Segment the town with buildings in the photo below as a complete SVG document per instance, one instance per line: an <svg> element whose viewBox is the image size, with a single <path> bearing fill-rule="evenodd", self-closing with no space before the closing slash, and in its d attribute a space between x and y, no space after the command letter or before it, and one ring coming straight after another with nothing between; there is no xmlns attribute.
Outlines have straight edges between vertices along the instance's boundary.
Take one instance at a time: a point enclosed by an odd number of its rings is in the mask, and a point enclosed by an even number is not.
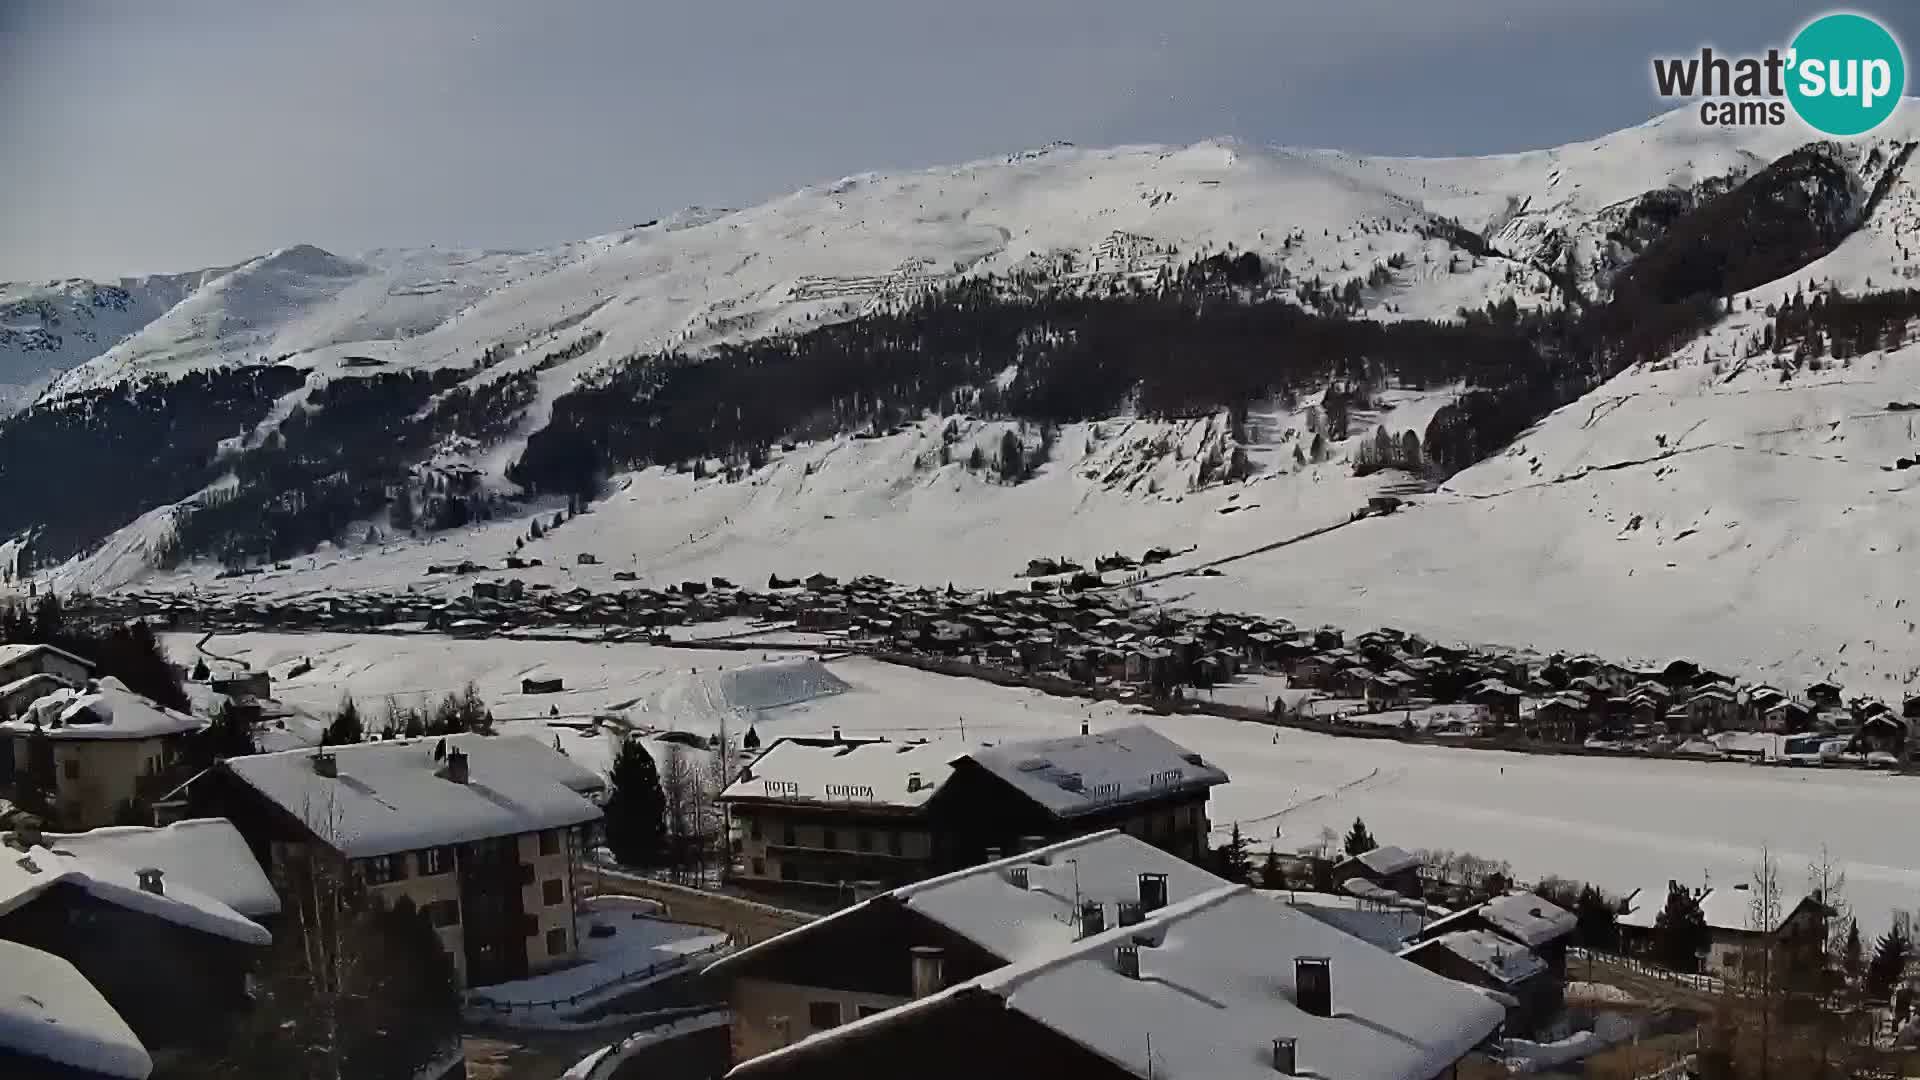
<svg viewBox="0 0 1920 1080"><path fill-rule="evenodd" d="M483 579L454 599L361 598L216 605L138 595L72 600L59 616L89 633L0 646L0 936L10 983L0 998L0 1063L8 1076L76 1080L210 1077L277 1067L267 1032L293 1031L350 1076L583 1078L877 1076L909 1058L934 1075L972 1078L1016 1055L1030 1071L1137 1077L1263 1075L1461 1080L1626 1062L1636 1077L1698 1061L1715 1016L1773 1016L1883 1062L1907 1053L1912 987L1904 957L1862 959L1858 929L1820 891L1773 879L1604 891L1377 842L1364 824L1311 846L1253 843L1211 810L1235 770L1142 723L1082 723L1076 735L955 742L786 728L654 742L657 763L633 733L608 770L479 706L420 731L344 729L338 716L314 739L291 738L268 671L167 662L163 681L83 643L134 626L499 637L523 631L639 636L655 644L710 623L706 648L745 638L1074 694L1364 737L1584 753L1698 753L1786 760L1804 735L1835 764L1904 766L1908 713L1818 684L1790 695L1673 661L1656 668L1455 648L1386 629L1353 635L1273 619L1149 610L1102 592L965 593L816 578L757 593L719 582L615 597L553 596ZM1272 688L1271 702L1218 706L1209 692L1250 678ZM430 1016L401 1040L362 1003ZM522 1059L504 1068L478 1051L509 1035ZM564 679L527 673L522 697L561 693ZM582 1040L604 1045L566 1068ZM689 781L681 749L706 763Z"/></svg>

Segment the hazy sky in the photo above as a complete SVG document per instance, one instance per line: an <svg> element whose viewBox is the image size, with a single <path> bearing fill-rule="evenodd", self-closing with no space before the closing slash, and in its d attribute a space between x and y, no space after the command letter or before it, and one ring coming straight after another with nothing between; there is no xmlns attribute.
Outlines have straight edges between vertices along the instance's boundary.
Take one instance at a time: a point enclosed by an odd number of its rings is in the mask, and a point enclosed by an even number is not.
<svg viewBox="0 0 1920 1080"><path fill-rule="evenodd" d="M297 4L274 0L0 0L0 280L187 270L306 241L346 255L381 245L533 246L603 232L693 204L737 206L854 172L950 163L1065 140L1086 145L1192 141L1214 135L1385 153L1487 153L1569 142L1642 121L1659 108L1649 89L1648 57L1716 46L1749 50L1780 42L1825 6L1776 0L969 0L937 4L911 0L327 0ZM1913 0L1881 0L1856 9L1884 17L1911 47L1920 30Z"/></svg>

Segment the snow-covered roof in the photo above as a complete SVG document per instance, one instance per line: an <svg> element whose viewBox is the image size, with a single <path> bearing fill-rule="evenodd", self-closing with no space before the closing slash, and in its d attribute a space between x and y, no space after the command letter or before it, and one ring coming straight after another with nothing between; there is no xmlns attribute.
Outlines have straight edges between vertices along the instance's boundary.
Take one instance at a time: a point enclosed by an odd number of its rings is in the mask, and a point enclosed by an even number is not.
<svg viewBox="0 0 1920 1080"><path fill-rule="evenodd" d="M468 757L468 780L463 784L439 775L446 763L436 759L437 737L332 746L336 776L323 776L316 766L317 751L297 750L232 758L222 766L311 828L315 835L349 857L367 857L580 824L600 818L602 812L583 793L602 789L601 777L531 738L467 733L443 737L449 755L456 748Z"/></svg>
<svg viewBox="0 0 1920 1080"><path fill-rule="evenodd" d="M1222 879L1138 839L1109 830L903 887L891 894L910 909L944 925L1001 957L1015 962L1070 943L1078 936L1080 910L1075 900L1100 902L1106 926L1118 925L1118 903L1139 901L1140 874L1165 874L1169 904L1220 886ZM1016 870L1026 876L1024 889L1014 882Z"/></svg>
<svg viewBox="0 0 1920 1080"><path fill-rule="evenodd" d="M1271 1046L1276 1036L1296 1039L1297 1073L1335 1080L1428 1080L1465 1055L1501 1023L1505 1010L1478 991L1425 972L1401 959L1240 886L1227 886L1164 908L1136 926L1119 928L1086 939L1064 953L991 973L976 982L1006 1001L1008 1006L1113 1061L1138 1062L1150 1035L1155 1075L1198 1077L1272 1077ZM1295 1005L1296 960L1321 957L1329 960L1333 1016L1313 1016ZM1116 946L1140 939L1138 980L1115 970Z"/></svg>
<svg viewBox="0 0 1920 1080"><path fill-rule="evenodd" d="M151 1057L127 1024L91 983L67 959L0 938L0 970L8 973L0 988L0 1047L40 1060L120 1080L146 1080L152 1069Z"/></svg>
<svg viewBox="0 0 1920 1080"><path fill-rule="evenodd" d="M1485 930L1465 930L1445 934L1409 947L1401 953L1401 957L1411 959L1430 950L1442 950L1452 953L1507 986L1513 986L1546 970L1546 963L1529 949L1493 932Z"/></svg>
<svg viewBox="0 0 1920 1080"><path fill-rule="evenodd" d="M1392 875L1420 866L1420 857L1396 846L1379 846L1352 858L1373 873L1384 876Z"/></svg>
<svg viewBox="0 0 1920 1080"><path fill-rule="evenodd" d="M1207 788L1228 781L1222 770L1143 724L1099 733L1003 745L977 750L968 755L974 762L1060 817L1070 817L1118 803L1160 796L1184 789Z"/></svg>
<svg viewBox="0 0 1920 1080"><path fill-rule="evenodd" d="M721 798L732 800L802 800L825 803L912 808L922 807L949 776L956 751L951 744L782 738L777 740L754 761L747 775L726 788Z"/></svg>
<svg viewBox="0 0 1920 1080"><path fill-rule="evenodd" d="M0 848L0 916L28 904L56 885L66 884L80 889L99 900L202 932L249 944L268 944L272 939L266 930L225 903L184 882L161 878L162 893L141 888L139 871L147 868L96 855L86 855L35 845L23 851L13 847Z"/></svg>
<svg viewBox="0 0 1920 1080"><path fill-rule="evenodd" d="M1389 893L1392 901L1386 903L1334 893L1282 891L1274 890L1267 893L1272 898L1316 919L1383 949L1398 952L1408 938L1420 932L1432 910L1420 902Z"/></svg>
<svg viewBox="0 0 1920 1080"><path fill-rule="evenodd" d="M1756 893L1743 882L1734 886L1709 888L1697 899L1707 927L1717 930L1745 932L1763 931L1776 933L1808 898L1791 894L1782 895L1771 926L1759 926L1754 902ZM1618 917L1619 924L1639 929L1652 929L1666 905L1669 887L1662 885L1636 891L1628 899L1629 910Z"/></svg>
<svg viewBox="0 0 1920 1080"><path fill-rule="evenodd" d="M93 691L59 688L33 702L20 717L0 724L0 729L17 734L37 732L49 738L74 740L142 739L196 732L206 726L206 719L168 709L130 690L118 678L108 677L98 680Z"/></svg>
<svg viewBox="0 0 1920 1080"><path fill-rule="evenodd" d="M1475 915L1504 936L1529 947L1539 947L1572 933L1577 927L1577 919L1573 914L1530 892L1515 892L1491 899L1478 906L1459 913L1454 919Z"/></svg>
<svg viewBox="0 0 1920 1080"><path fill-rule="evenodd" d="M156 867L164 872L167 885L183 884L221 901L251 919L278 914L281 902L240 832L224 818L188 819L160 828L131 826L102 828L79 834L46 834L47 846L85 857L98 856L132 867Z"/></svg>
<svg viewBox="0 0 1920 1080"><path fill-rule="evenodd" d="M91 671L96 665L84 658L56 646L44 644L0 644L0 668L22 661L42 652L50 653L66 659Z"/></svg>

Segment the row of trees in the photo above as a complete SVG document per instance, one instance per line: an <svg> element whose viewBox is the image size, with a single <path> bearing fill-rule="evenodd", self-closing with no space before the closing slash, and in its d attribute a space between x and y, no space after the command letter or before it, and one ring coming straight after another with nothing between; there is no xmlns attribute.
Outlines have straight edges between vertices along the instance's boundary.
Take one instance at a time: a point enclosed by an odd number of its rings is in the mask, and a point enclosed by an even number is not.
<svg viewBox="0 0 1920 1080"><path fill-rule="evenodd" d="M674 880L706 881L709 867L723 871L732 854L726 831L724 811L717 798L731 780L734 747L724 722L719 733L710 743L704 760L678 742L667 742L658 764L638 737L628 737L615 756L605 814L607 844L614 857L623 865L663 870ZM749 730L748 742L757 742L757 737Z"/></svg>

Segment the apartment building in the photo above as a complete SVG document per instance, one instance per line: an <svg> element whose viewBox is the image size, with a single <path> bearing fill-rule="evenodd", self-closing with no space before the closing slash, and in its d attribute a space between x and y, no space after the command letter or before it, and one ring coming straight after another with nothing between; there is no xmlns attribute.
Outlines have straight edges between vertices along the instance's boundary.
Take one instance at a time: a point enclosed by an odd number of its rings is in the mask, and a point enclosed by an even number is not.
<svg viewBox="0 0 1920 1080"><path fill-rule="evenodd" d="M464 987L514 980L567 965L577 958L579 946L575 899L582 885L584 858L601 815L602 778L534 739L522 736L461 734L252 755L228 760L195 787L196 806L215 807L239 827L281 891L314 867L325 867L353 881L377 902L392 904L405 897L430 917Z"/></svg>
<svg viewBox="0 0 1920 1080"><path fill-rule="evenodd" d="M952 744L831 738L785 738L775 741L721 794L742 849L737 880L764 888L805 890L891 887L1056 839L1114 828L1190 860L1203 856L1210 827L1206 805L1212 787L1227 780L1225 772L1149 728L1138 725L1106 732L964 750Z"/></svg>

